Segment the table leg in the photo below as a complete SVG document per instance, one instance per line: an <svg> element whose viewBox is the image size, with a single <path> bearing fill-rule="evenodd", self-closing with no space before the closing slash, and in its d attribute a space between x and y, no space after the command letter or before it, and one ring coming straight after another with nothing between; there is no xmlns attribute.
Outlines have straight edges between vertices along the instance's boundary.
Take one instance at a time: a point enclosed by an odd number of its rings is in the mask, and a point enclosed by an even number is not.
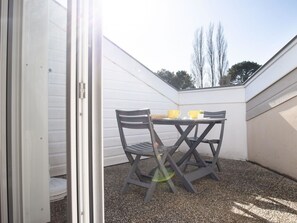
<svg viewBox="0 0 297 223"><path fill-rule="evenodd" d="M196 190L191 182L204 176L209 175L215 179L218 179L218 177L214 171L214 167L211 165L207 165L201 157L196 149L197 147L213 127L216 124L212 122L206 128L200 136L196 142L192 143L189 141L187 137L192 130L195 126L195 124L188 126L184 131L179 124L175 126L181 135L175 144L177 148L181 145L184 140L189 147L189 149L178 162L175 162L172 157L176 150L172 151L168 154L167 159L176 174L181 180L186 189L191 192L196 193ZM186 163L192 155L193 155L199 168L198 170L192 171L188 173L183 173L182 169ZM160 145L164 145L155 131L156 140Z"/></svg>
<svg viewBox="0 0 297 223"><path fill-rule="evenodd" d="M191 124L193 125L189 125L184 132L182 129L179 125L175 125L175 126L179 132L181 136L179 138L175 144L176 147L177 145L177 149L182 143L182 142L186 140L189 141L187 138L188 135L192 130L195 126L195 124ZM171 155L176 151L174 151L170 153Z"/></svg>
<svg viewBox="0 0 297 223"><path fill-rule="evenodd" d="M211 177L217 180L219 179L217 175L214 170L214 166L212 165L207 165L205 161L201 158L197 150L196 149L201 142L213 127L216 123L210 123L203 132L199 138L196 142L192 143L187 139L185 139L185 141L188 145L190 147L188 151L185 154L177 163L177 165L181 168L179 169L183 169L187 163L190 157L193 155L199 168L200 169L187 173L183 174L184 178L191 182L195 180L203 177L207 175L211 175ZM178 131L179 131L182 135L183 131L180 126L177 126Z"/></svg>

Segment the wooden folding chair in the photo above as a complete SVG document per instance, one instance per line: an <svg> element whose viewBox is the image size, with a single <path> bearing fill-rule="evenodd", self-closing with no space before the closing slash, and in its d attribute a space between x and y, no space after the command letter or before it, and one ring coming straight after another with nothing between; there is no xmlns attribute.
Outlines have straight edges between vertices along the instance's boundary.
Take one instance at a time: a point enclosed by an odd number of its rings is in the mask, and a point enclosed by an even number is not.
<svg viewBox="0 0 297 223"><path fill-rule="evenodd" d="M174 172L169 173L164 164L169 155L169 151L177 149L175 146L167 146L161 145L156 142L153 124L150 117L150 109L145 109L143 110L126 111L120 110L116 110L116 114L119 130L122 145L125 153L131 165L128 175L125 180L122 192L125 192L127 189L129 184L132 184L147 188L146 195L144 201L146 202L150 201L156 186L157 182L166 182L173 193L175 193L176 189L171 179L174 174ZM125 133L125 129L129 129L131 135L131 130L140 131L144 129L148 130L150 140L147 142L142 142L131 144L127 144L127 134ZM141 173L139 165L142 156L153 158L156 162L156 166L152 172L152 176L148 177Z"/></svg>
<svg viewBox="0 0 297 223"><path fill-rule="evenodd" d="M223 138L224 128L224 123L226 122L222 122L219 136L218 138L210 139L204 139L203 138L202 143L206 143L209 144L213 157L214 158L210 161L205 161L207 162L217 166L218 170L221 171L221 166L219 162L218 157L220 150ZM217 112L204 111L204 118L225 118L226 116L226 111L215 111ZM198 135L197 137L198 131L198 123L195 128L195 130L194 137L190 137L188 138L192 143L198 140Z"/></svg>

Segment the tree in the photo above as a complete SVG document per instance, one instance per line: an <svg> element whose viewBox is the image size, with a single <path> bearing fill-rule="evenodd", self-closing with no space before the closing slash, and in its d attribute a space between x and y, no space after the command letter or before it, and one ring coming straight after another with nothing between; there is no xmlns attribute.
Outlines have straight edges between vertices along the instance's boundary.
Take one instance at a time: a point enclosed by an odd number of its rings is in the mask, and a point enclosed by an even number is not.
<svg viewBox="0 0 297 223"><path fill-rule="evenodd" d="M232 85L230 81L230 75L224 75L220 78L219 83L219 85L222 86L227 86Z"/></svg>
<svg viewBox="0 0 297 223"><path fill-rule="evenodd" d="M226 73L228 67L227 52L227 42L224 36L223 26L219 23L217 27L216 35L214 35L214 26L211 22L205 35L204 35L203 31L203 27L197 29L195 33L193 45L192 64L192 74L196 82L196 87L203 87L208 81L212 87L216 86L221 80ZM205 71L205 58L207 59L206 63L207 63L209 70ZM206 41L204 41L204 36L206 37Z"/></svg>
<svg viewBox="0 0 297 223"><path fill-rule="evenodd" d="M195 88L194 83L191 76L185 71L180 71L176 72L176 74L165 69L161 69L160 71L157 71L157 75L166 82L177 89L178 90L186 89Z"/></svg>
<svg viewBox="0 0 297 223"><path fill-rule="evenodd" d="M227 51L227 43L224 36L223 29L223 28L220 22L217 29L216 41L217 51L217 63L218 77L219 81L226 73L228 65L227 56L226 49Z"/></svg>
<svg viewBox="0 0 297 223"><path fill-rule="evenodd" d="M163 80L172 86L174 86L175 83L174 82L175 76L174 78L175 74L174 73L169 71L165 69L161 69L160 71L157 71L157 75Z"/></svg>
<svg viewBox="0 0 297 223"><path fill-rule="evenodd" d="M226 85L237 85L242 84L248 80L258 68L262 66L254 62L246 61L244 61L236 64L235 64L228 70L227 75L228 76L223 76L220 80L220 84L221 86Z"/></svg>
<svg viewBox="0 0 297 223"><path fill-rule="evenodd" d="M194 81L196 82L196 87L201 88L203 88L204 84L204 66L205 62L204 51L204 42L203 27L197 29L195 33L193 44L193 51L194 51L192 55L192 73L194 77Z"/></svg>
<svg viewBox="0 0 297 223"><path fill-rule="evenodd" d="M177 71L176 74L175 78L176 80L176 84L177 82L176 86L180 87L177 89L186 89L195 88L195 86L194 86L192 77L185 71Z"/></svg>
<svg viewBox="0 0 297 223"><path fill-rule="evenodd" d="M214 87L215 85L215 49L214 45L213 36L214 25L212 24L210 24L208 29L207 36L207 56L210 69L210 76L211 86Z"/></svg>

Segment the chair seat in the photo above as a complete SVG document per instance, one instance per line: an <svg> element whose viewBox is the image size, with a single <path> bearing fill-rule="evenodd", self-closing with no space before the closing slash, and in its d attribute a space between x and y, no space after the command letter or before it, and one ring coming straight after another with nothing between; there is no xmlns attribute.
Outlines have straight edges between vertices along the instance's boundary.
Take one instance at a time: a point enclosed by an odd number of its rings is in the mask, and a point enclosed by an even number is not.
<svg viewBox="0 0 297 223"><path fill-rule="evenodd" d="M142 142L144 143L141 143L130 145L126 147L126 152L130 152L132 154L147 156L155 156L154 151L151 143L147 142ZM176 149L176 146L158 146L158 152L162 155L164 152L169 151L173 149Z"/></svg>

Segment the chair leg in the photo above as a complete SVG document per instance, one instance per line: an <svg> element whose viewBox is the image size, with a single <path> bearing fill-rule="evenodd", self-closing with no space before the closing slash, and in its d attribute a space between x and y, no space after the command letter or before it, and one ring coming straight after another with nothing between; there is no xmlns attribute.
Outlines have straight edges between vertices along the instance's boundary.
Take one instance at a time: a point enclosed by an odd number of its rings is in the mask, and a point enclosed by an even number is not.
<svg viewBox="0 0 297 223"><path fill-rule="evenodd" d="M169 186L172 192L175 193L177 192L176 188L174 184L171 179L167 180L166 182Z"/></svg>
<svg viewBox="0 0 297 223"><path fill-rule="evenodd" d="M146 194L144 201L145 202L149 202L151 199L153 194L156 187L156 185L157 183L153 181L151 181L150 184L150 186L147 191ZM157 177L159 174L159 169L157 168L154 174L153 178L157 178Z"/></svg>
<svg viewBox="0 0 297 223"><path fill-rule="evenodd" d="M137 174L138 179L142 181L145 180L144 173L143 175L138 167L137 167L135 171L136 176ZM129 153L126 152L126 155L132 167L134 160L133 156Z"/></svg>
<svg viewBox="0 0 297 223"><path fill-rule="evenodd" d="M145 203L150 201L154 192L154 191L156 187L156 182L154 182L152 181L150 186L146 193L146 195L144 201Z"/></svg>
<svg viewBox="0 0 297 223"><path fill-rule="evenodd" d="M126 178L124 182L124 187L123 185L122 193L125 193L127 191L129 184L129 180L133 178L132 177L136 170L138 166L139 160L140 162L140 157L142 156L138 155L137 155L131 167L127 177Z"/></svg>
<svg viewBox="0 0 297 223"><path fill-rule="evenodd" d="M166 180L167 178L168 180L166 182L170 188L173 193L176 193L177 189L176 191L176 188L173 183L171 179L169 179L169 174L167 170L163 164L162 163L160 167L160 171Z"/></svg>
<svg viewBox="0 0 297 223"><path fill-rule="evenodd" d="M217 166L219 172L221 172L221 168L218 158L216 158L216 151L214 147L213 143L210 142L209 144L214 158L213 162L216 162L216 166Z"/></svg>

